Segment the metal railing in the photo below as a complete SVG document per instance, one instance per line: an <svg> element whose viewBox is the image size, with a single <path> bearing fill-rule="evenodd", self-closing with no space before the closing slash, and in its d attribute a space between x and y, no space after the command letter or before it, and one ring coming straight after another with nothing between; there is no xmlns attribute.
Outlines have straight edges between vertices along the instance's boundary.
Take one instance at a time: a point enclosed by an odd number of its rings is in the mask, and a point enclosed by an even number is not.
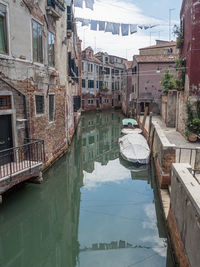
<svg viewBox="0 0 200 267"><path fill-rule="evenodd" d="M176 147L176 162L179 163L188 163L192 166L194 167L196 157L197 153L197 149L196 148L180 147Z"/></svg>
<svg viewBox="0 0 200 267"><path fill-rule="evenodd" d="M15 147L8 149L0 151L0 179L13 176L13 175L22 171L29 170L44 162L45 160L44 141L42 140L35 140L25 139L25 144L18 147Z"/></svg>

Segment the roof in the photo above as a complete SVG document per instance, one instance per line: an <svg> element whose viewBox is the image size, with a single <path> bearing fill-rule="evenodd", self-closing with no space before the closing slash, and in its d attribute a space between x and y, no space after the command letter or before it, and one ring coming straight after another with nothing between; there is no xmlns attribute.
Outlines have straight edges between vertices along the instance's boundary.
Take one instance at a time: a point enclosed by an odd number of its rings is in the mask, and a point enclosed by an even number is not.
<svg viewBox="0 0 200 267"><path fill-rule="evenodd" d="M170 42L157 44L155 45L143 48L138 49L140 50L153 49L166 47L175 46L176 46L176 42L174 41L172 41Z"/></svg>
<svg viewBox="0 0 200 267"><path fill-rule="evenodd" d="M137 62L138 63L152 63L156 62L157 64L157 62L164 63L174 63L175 61L178 57L177 55L170 55L172 56L166 55L135 55L134 58Z"/></svg>
<svg viewBox="0 0 200 267"><path fill-rule="evenodd" d="M94 62L100 64L102 64L102 62L98 59L95 57L90 58L92 57L85 57L81 59L83 60L91 62Z"/></svg>

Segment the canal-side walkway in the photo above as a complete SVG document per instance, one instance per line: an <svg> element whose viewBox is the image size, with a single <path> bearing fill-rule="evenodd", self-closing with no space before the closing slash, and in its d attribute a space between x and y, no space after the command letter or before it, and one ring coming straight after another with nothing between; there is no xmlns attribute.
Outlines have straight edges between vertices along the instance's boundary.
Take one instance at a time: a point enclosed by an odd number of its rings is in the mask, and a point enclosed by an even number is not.
<svg viewBox="0 0 200 267"><path fill-rule="evenodd" d="M196 151L195 151L197 147L200 147L200 143L199 142L195 143L192 143L187 140L177 131L176 132L176 128L171 128L167 127L160 116L153 116L152 119L152 123L157 123L160 127L167 138L169 142L177 147L176 152L176 162L179 163L186 163L190 164L194 169L195 165L195 161ZM166 189L160 189L160 194L162 201L163 208L166 219L168 215L170 207L170 198L171 186L167 186L169 187ZM150 117L148 116L147 115L144 127L146 132L149 132L150 121ZM196 178L200 183L200 174L196 172L195 176ZM142 125L144 117L145 116L140 116L139 121L140 119L140 124ZM178 148L182 148L183 149L178 149Z"/></svg>

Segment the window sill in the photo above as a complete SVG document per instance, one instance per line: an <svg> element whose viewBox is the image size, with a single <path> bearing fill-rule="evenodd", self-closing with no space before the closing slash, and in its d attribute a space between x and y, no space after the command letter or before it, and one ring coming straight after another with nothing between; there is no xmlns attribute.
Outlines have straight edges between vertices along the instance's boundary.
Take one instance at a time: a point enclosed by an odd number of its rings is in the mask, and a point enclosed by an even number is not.
<svg viewBox="0 0 200 267"><path fill-rule="evenodd" d="M41 114L35 114L35 118L36 116L37 118L45 116L45 113Z"/></svg>

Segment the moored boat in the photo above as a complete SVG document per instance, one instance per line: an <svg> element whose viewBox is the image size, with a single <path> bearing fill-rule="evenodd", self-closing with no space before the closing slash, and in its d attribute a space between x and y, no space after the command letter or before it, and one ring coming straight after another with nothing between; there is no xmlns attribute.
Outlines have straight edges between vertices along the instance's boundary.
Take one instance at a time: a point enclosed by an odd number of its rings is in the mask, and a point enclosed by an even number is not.
<svg viewBox="0 0 200 267"><path fill-rule="evenodd" d="M147 164L149 163L150 155L150 150L148 144L146 140L142 135L138 134L128 134L124 136L120 138L119 137L120 152L123 158L130 162L142 164Z"/></svg>

